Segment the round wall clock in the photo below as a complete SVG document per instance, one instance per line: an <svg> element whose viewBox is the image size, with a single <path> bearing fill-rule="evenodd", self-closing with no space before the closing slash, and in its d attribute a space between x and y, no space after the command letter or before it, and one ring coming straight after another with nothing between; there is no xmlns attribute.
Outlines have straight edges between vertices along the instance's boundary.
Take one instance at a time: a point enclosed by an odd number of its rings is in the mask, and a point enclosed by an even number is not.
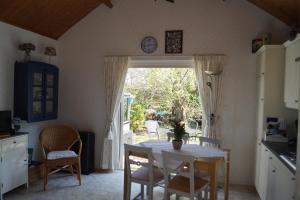
<svg viewBox="0 0 300 200"><path fill-rule="evenodd" d="M148 36L144 38L143 39L141 43L141 48L143 51L144 52L149 54L155 52L158 46L157 40L153 37L152 36Z"/></svg>

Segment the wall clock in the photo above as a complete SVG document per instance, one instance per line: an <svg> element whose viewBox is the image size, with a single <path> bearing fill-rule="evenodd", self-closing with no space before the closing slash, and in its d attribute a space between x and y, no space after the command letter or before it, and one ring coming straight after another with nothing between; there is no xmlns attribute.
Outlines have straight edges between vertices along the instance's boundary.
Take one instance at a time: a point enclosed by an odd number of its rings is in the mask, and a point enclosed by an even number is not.
<svg viewBox="0 0 300 200"><path fill-rule="evenodd" d="M141 43L141 48L143 51L144 52L149 54L155 52L158 46L158 44L156 38L155 38L151 36L148 36L144 38L143 39Z"/></svg>

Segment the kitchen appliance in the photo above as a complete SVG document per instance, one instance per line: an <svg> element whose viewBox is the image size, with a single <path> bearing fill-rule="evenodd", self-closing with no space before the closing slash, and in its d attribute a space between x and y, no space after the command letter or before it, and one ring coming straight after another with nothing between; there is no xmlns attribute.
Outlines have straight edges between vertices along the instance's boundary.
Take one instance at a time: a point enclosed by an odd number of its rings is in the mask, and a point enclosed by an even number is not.
<svg viewBox="0 0 300 200"><path fill-rule="evenodd" d="M265 139L266 141L277 142L288 142L288 138L286 136L286 123L284 119L279 117L268 117L266 118L267 128L265 134Z"/></svg>

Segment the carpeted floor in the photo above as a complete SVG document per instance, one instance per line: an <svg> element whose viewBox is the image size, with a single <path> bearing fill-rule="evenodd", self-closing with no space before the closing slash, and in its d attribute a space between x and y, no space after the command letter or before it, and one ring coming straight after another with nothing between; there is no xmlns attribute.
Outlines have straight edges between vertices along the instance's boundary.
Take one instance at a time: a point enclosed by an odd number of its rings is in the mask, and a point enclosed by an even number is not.
<svg viewBox="0 0 300 200"><path fill-rule="evenodd" d="M48 189L45 193L42 189L42 181L37 182L31 185L27 190L23 187L18 188L4 195L4 200L121 200L123 195L123 171L117 171L113 173L101 174L93 174L86 176L82 175L82 185L78 187L78 182L76 178L71 176L67 174L61 174L50 176L48 185ZM230 200L259 200L259 198L253 189L248 187L231 187L230 192ZM156 188L154 192L155 196L155 200L159 200L163 199L163 188ZM132 190L132 197L139 193L140 186L133 183ZM223 200L223 195L220 191L218 200Z"/></svg>

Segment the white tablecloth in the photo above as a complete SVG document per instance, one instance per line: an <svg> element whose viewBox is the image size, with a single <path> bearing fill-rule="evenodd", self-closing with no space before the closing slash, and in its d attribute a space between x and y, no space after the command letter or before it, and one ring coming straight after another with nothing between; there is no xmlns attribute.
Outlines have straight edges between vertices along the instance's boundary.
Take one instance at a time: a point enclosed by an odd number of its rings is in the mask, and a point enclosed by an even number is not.
<svg viewBox="0 0 300 200"><path fill-rule="evenodd" d="M145 147L152 148L153 155L156 161L160 164L162 163L162 150L175 153L194 156L196 159L199 158L209 158L220 157L224 157L225 161L227 158L227 153L224 151L216 148L210 147L205 147L195 144L183 144L181 150L179 151L174 150L171 142L161 141L146 141L148 142L143 142L139 144L140 146Z"/></svg>

